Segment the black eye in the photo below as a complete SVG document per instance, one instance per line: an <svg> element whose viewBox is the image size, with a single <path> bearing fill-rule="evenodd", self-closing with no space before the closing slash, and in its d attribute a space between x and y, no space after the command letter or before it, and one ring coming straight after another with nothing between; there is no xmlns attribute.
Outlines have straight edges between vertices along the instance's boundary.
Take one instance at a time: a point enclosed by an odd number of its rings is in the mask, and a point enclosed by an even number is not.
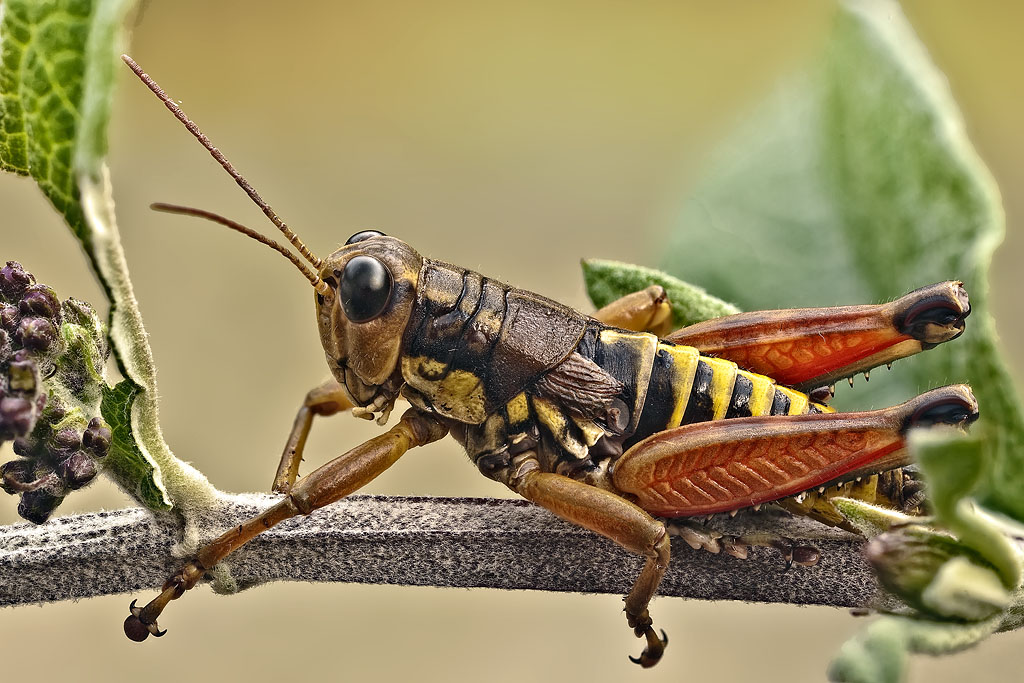
<svg viewBox="0 0 1024 683"><path fill-rule="evenodd" d="M389 301L393 284L392 274L381 261L369 256L357 256L348 261L343 271L340 284L338 288L343 310L347 318L352 322L358 323L367 322L379 316L385 309Z"/></svg>
<svg viewBox="0 0 1024 683"><path fill-rule="evenodd" d="M354 234L347 240L346 245L354 244L373 237L382 236L386 236L382 232L374 230L366 230Z"/></svg>

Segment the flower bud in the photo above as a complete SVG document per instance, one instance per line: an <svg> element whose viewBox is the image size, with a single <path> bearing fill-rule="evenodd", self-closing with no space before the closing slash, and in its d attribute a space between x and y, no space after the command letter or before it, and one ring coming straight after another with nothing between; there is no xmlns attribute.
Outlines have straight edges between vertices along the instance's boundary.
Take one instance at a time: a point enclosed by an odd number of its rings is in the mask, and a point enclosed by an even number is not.
<svg viewBox="0 0 1024 683"><path fill-rule="evenodd" d="M35 477L33 469L33 464L30 460L22 459L17 459L6 463L0 466L0 488L10 494L15 494L21 491L27 485L34 481Z"/></svg>
<svg viewBox="0 0 1024 683"><path fill-rule="evenodd" d="M83 451L76 451L58 465L55 472L67 485L72 490L76 490L92 481L97 473L97 466L91 457Z"/></svg>
<svg viewBox="0 0 1024 683"><path fill-rule="evenodd" d="M33 428L35 421L35 415L32 401L18 396L6 396L0 400L0 440L5 440L27 435Z"/></svg>
<svg viewBox="0 0 1024 683"><path fill-rule="evenodd" d="M96 458L103 458L108 454L112 437L111 429L103 419L99 417L95 417L89 423L82 437L82 446Z"/></svg>
<svg viewBox="0 0 1024 683"><path fill-rule="evenodd" d="M64 428L53 433L50 439L52 450L61 453L71 453L79 450L82 444L82 436L76 429L70 428Z"/></svg>
<svg viewBox="0 0 1024 683"><path fill-rule="evenodd" d="M27 350L46 352L57 340L57 332L53 324L45 318L35 317L24 317L21 321L14 334L14 340Z"/></svg>
<svg viewBox="0 0 1024 683"><path fill-rule="evenodd" d="M34 284L27 288L19 303L19 310L23 316L38 316L53 320L59 321L60 309L60 303L53 289L43 284Z"/></svg>
<svg viewBox="0 0 1024 683"><path fill-rule="evenodd" d="M15 331L20 320L20 313L17 307L12 305L0 305L0 327L11 333Z"/></svg>
<svg viewBox="0 0 1024 683"><path fill-rule="evenodd" d="M29 273L25 271L21 264L15 261L8 261L5 267L0 270L0 296L11 302L17 301L22 295L29 285L35 282L34 277Z"/></svg>
<svg viewBox="0 0 1024 683"><path fill-rule="evenodd" d="M865 548L865 554L869 562L874 568L882 586L912 607L927 613L935 613L934 607L925 597L926 591L932 584L941 568L952 559L962 557L983 565L988 564L974 551L951 536L918 526L909 526L881 534L871 539Z"/></svg>
<svg viewBox="0 0 1024 683"><path fill-rule="evenodd" d="M51 479L47 484L34 490L25 492L22 496L18 508L18 512L21 517L36 524L41 524L46 521L63 499L66 492L63 484L55 473L48 475Z"/></svg>

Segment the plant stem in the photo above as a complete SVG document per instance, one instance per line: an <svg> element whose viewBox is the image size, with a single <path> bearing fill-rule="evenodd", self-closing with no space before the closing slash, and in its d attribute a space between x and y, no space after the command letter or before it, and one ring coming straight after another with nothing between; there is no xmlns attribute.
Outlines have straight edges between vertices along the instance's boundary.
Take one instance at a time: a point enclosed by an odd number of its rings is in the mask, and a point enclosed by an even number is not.
<svg viewBox="0 0 1024 683"><path fill-rule="evenodd" d="M301 519L288 520L258 537L229 558L233 586L215 586L227 591L276 580L321 581L610 593L626 593L638 574L643 559L598 536L567 523L524 501L506 500L352 496ZM74 599L157 588L182 562L172 554L181 532L176 516L129 509L59 518L40 526L24 523L0 528L0 606ZM770 531L817 547L823 555L818 566L786 568L780 553L772 549L751 548L749 560L692 549L679 539L673 539L673 560L657 594L713 600L722 599L852 607L869 605L876 597L877 583L861 556L862 538L803 519L787 517L768 511L709 521L711 527L729 534ZM229 496L197 521L210 536L256 514L280 499L272 495Z"/></svg>

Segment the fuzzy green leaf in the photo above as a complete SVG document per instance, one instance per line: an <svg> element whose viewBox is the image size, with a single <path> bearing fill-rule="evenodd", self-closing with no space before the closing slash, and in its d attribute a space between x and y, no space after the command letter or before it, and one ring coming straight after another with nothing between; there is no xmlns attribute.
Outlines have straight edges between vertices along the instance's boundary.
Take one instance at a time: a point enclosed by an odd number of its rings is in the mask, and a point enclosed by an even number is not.
<svg viewBox="0 0 1024 683"><path fill-rule="evenodd" d="M96 61L114 62L122 18L131 4L130 0L48 0L9 0L2 5L3 16L0 25L0 168L33 177L93 259L92 236L83 212L76 172L82 168L97 176L106 150L106 130L113 90L112 66L102 67Z"/></svg>
<svg viewBox="0 0 1024 683"><path fill-rule="evenodd" d="M994 326L988 310L987 272L991 256L1004 231L1004 218L995 184L965 137L963 123L941 74L936 70L894 1L890 0L850 0L841 4L828 43L807 69L784 85L725 147L710 174L680 208L665 266L748 310L888 301L923 285L953 279L964 281L973 308L963 337L898 365L892 373L875 373L870 384L836 396L839 409L866 408L901 402L927 388L950 382L969 382L979 401L982 417L972 430L980 438L969 445L932 446L932 465L925 468L933 502L942 522L995 567L1005 588L1014 588L1020 579L1020 561L1000 529L962 497L968 494L987 508L1024 521L1024 423L1014 386L996 350ZM897 680L903 667L901 642L913 650L943 651L983 636L984 628L955 633L935 624L894 620L881 627L892 632L887 639L872 631L843 651L843 667L850 665L855 651L875 661L859 663L839 680Z"/></svg>
<svg viewBox="0 0 1024 683"><path fill-rule="evenodd" d="M167 493L160 482L159 472L153 465L140 451L132 430L131 421L131 408L139 389L131 381L123 380L113 387L104 387L101 409L102 416L111 428L112 437L110 451L105 463L108 470L125 486L134 485L134 489L128 492L150 509L167 509Z"/></svg>
<svg viewBox="0 0 1024 683"><path fill-rule="evenodd" d="M840 409L893 404L942 382L970 382L980 402L985 443L985 466L974 494L983 505L1024 520L1024 428L1015 389L996 351L994 326L988 311L987 270L991 255L1004 230L1003 214L993 181L966 139L961 119L942 76L931 63L894 1L868 0L843 4L822 59L779 91L725 149L714 170L680 210L667 268L749 310L890 300L920 286L949 279L963 280L971 297L972 313L963 337L898 365L891 373L875 373L870 384L836 396Z"/></svg>
<svg viewBox="0 0 1024 683"><path fill-rule="evenodd" d="M644 289L652 284L661 285L666 290L672 309L674 326L678 328L712 318L739 313L738 308L709 294L704 290L658 270L610 260L586 259L581 262L588 295L595 306L600 308L621 297Z"/></svg>
<svg viewBox="0 0 1024 683"><path fill-rule="evenodd" d="M981 622L959 623L885 616L875 620L844 645L839 654L829 667L828 680L845 683L898 683L903 680L906 668L906 653L911 652L934 655L964 650L980 642L1002 626L999 616Z"/></svg>
<svg viewBox="0 0 1024 683"><path fill-rule="evenodd" d="M175 458L161 436L157 413L155 371L146 335L134 296L119 237L104 160L107 147L107 130L122 41L122 24L133 0L6 0L0 10L0 168L33 177L81 243L110 302L109 329L112 351L125 381L105 396L104 414L119 415L120 442L112 471L124 489L140 496L140 502L158 509L166 509L172 501L201 506L216 493L201 474Z"/></svg>

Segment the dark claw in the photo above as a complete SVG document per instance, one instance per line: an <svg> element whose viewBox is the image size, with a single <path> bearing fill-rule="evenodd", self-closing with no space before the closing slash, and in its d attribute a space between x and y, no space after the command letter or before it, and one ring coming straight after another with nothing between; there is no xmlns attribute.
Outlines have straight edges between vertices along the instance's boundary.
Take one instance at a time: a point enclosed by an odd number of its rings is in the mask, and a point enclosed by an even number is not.
<svg viewBox="0 0 1024 683"><path fill-rule="evenodd" d="M636 658L629 656L630 661L644 668L649 668L654 666L660 661L668 642L667 636L663 630L660 630L661 636L660 641L651 628L648 626L644 634L647 639L647 646L642 652L640 657Z"/></svg>
<svg viewBox="0 0 1024 683"><path fill-rule="evenodd" d="M154 637L161 637L167 633L167 630L158 630L154 632L153 633Z"/></svg>

